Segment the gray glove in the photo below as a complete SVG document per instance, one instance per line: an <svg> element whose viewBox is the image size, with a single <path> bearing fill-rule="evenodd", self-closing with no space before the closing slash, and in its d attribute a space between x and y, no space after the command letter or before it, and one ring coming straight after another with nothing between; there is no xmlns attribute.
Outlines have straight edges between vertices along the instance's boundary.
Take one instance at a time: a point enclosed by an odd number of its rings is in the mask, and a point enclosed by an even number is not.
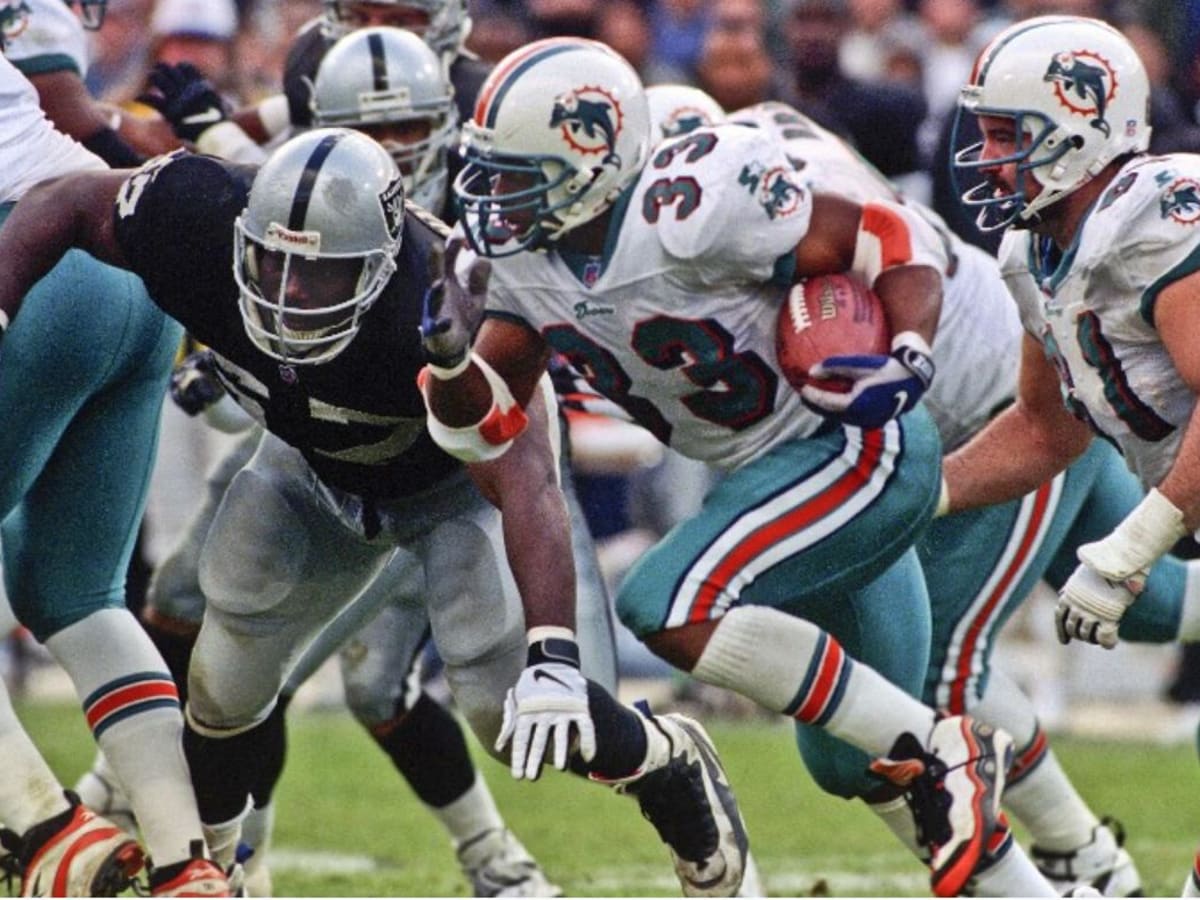
<svg viewBox="0 0 1200 900"><path fill-rule="evenodd" d="M425 293L420 330L427 361L432 365L447 369L454 368L466 359L476 332L482 321L491 269L490 261L478 257L469 266L465 287L455 272L457 256L466 244L462 238L453 238L448 242L444 255L440 249L430 256L431 284Z"/></svg>

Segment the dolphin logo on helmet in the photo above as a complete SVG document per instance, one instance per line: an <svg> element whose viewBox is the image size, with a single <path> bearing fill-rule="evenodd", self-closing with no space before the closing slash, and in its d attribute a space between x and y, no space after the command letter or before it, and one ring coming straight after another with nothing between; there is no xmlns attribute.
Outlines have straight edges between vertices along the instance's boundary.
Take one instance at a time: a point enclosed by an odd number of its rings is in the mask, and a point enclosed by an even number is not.
<svg viewBox="0 0 1200 900"><path fill-rule="evenodd" d="M1101 57L1096 54L1085 51L1066 51L1055 55L1043 77L1043 81L1053 83L1060 101L1073 112L1096 115L1088 123L1108 137L1111 133L1111 128L1104 115L1111 96L1115 93L1116 85L1113 73ZM1084 105L1075 104L1069 96L1073 93ZM1089 57L1097 63L1095 65L1084 60Z"/></svg>
<svg viewBox="0 0 1200 900"><path fill-rule="evenodd" d="M621 117L619 105L600 88L586 87L556 98L551 113L549 127L560 127L564 138L575 149L582 153L593 153L604 152L606 159L612 157L616 146Z"/></svg>

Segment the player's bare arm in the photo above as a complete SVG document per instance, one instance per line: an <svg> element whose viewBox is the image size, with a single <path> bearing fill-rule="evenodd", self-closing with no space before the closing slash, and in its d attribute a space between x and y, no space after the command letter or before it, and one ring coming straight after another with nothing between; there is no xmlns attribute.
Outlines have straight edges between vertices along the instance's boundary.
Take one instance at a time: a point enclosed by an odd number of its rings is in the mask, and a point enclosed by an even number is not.
<svg viewBox="0 0 1200 900"><path fill-rule="evenodd" d="M1195 301L1200 288L1200 274L1192 274L1169 285L1160 292L1155 308L1155 325L1182 381L1196 394L1200 396L1200 319L1195 310ZM1189 531L1195 531L1200 525L1200 410L1199 404L1193 411L1176 459L1170 471L1158 488L1161 493L1183 512L1184 524Z"/></svg>
<svg viewBox="0 0 1200 900"><path fill-rule="evenodd" d="M0 309L10 320L17 312L26 293L72 247L82 248L101 261L127 268L124 256L115 239L113 203L130 172L122 170L113 171L82 173L51 180L35 187L20 200L0 230L0 253L8 262L0 271Z"/></svg>
<svg viewBox="0 0 1200 900"><path fill-rule="evenodd" d="M864 223L865 208L839 196L815 193L813 199L812 226L795 250L796 277L851 270L862 261L858 253L861 232L870 227L879 227ZM894 258L885 245L879 267L871 285L884 304L893 335L908 331L916 332L927 342L932 342L940 312L942 284L939 270L924 264L888 265ZM903 231L910 223L906 221L884 221L888 228ZM873 213L881 219L887 215L879 210L891 208L881 207ZM895 234L896 239L907 240L906 236Z"/></svg>
<svg viewBox="0 0 1200 900"><path fill-rule="evenodd" d="M1090 426L1072 415L1062 401L1057 373L1037 340L1026 334L1023 338L1017 400L970 441L944 459L943 472L949 499L949 512L1003 502L1022 496L1060 472L1086 449L1091 439Z"/></svg>
<svg viewBox="0 0 1200 900"><path fill-rule="evenodd" d="M549 429L555 428L553 397L540 390L526 406L528 425L514 441L510 449L496 460L473 464L468 467L486 497L503 512L502 519L507 557L518 586L524 609L527 629L543 626L556 626L575 630L575 570L569 543L570 526L566 506L558 482L558 462L552 446Z"/></svg>

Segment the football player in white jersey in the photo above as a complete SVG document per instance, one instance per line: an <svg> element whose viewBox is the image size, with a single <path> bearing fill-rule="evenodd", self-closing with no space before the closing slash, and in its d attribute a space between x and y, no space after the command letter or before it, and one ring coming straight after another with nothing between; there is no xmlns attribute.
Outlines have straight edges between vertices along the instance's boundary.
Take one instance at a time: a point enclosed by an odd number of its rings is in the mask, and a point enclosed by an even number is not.
<svg viewBox="0 0 1200 900"><path fill-rule="evenodd" d="M0 7L0 29L4 33L5 54L36 87L41 105L55 127L82 144L112 166L135 166L148 156L177 147L180 142L161 118L126 116L114 107L99 102L91 96L83 80L89 67L88 30L98 30L103 24L107 0L24 0Z"/></svg>
<svg viewBox="0 0 1200 900"><path fill-rule="evenodd" d="M1005 805L1031 831L1033 860L1060 892L1083 882L1111 896L1125 896L1140 889L1140 878L1121 842L1121 828L1102 822L1077 795L1055 758L1029 702L1015 682L991 666L995 636L1041 577L1059 588L1075 566L1075 547L1104 533L1141 501L1142 491L1109 443L1098 441L1064 473L1026 497L1005 504L966 511L934 522L917 543L931 599L933 637L924 700L937 708L974 714L1012 733L1017 753L1005 793ZM946 276L945 297L933 350L939 375L924 398L948 452L957 448L1011 401L1016 391L1021 325L995 259L948 233L934 212L906 200L945 234L953 264ZM892 186L839 138L785 104L770 102L730 114L729 120L766 129L782 140L800 175L815 191L824 187L863 201L897 196ZM1160 643L1200 638L1200 579L1193 573L1200 565L1168 555L1153 567L1143 598L1122 624L1123 638ZM1024 893L1020 885L1005 881L995 863L977 877L976 893Z"/></svg>
<svg viewBox="0 0 1200 900"><path fill-rule="evenodd" d="M602 44L566 37L528 44L499 63L480 93L473 121L463 126L467 166L454 185L460 209L460 236L475 250L450 257L442 292L431 296L423 332L432 364L425 382L431 433L444 448L464 458L501 458L553 348L665 444L726 470L698 516L681 524L640 560L623 585L616 605L625 624L659 655L704 681L727 687L796 719L804 756L821 756L837 738L861 748L854 764L823 775L827 790L878 799L906 788L921 841L930 850L933 890L951 896L963 889L993 835L1012 739L964 716L940 718L918 700L928 644L928 602L912 542L934 509L940 449L933 423L917 402L933 377L930 350L946 261L936 232L901 205L814 195L796 179L779 145L758 131L735 126L703 128L653 149L645 91L628 63ZM785 383L774 357L774 323L784 296L799 276L853 269L879 292L894 330L892 355L829 359L813 374L838 373L853 381L844 395L805 387L804 400ZM523 678L513 691L512 708L548 709L566 691ZM536 764L543 748L520 741L514 752Z"/></svg>
<svg viewBox="0 0 1200 900"><path fill-rule="evenodd" d="M6 581L14 612L70 675L95 738L127 782L155 867L150 885L156 895L227 895L224 875L204 858L199 816L180 748L182 725L178 697L163 660L125 606L125 576L150 475L162 397L178 329L147 303L142 282L80 253L63 260L26 297L30 318L6 332L0 363L0 410L12 426L0 440L6 462L0 488ZM142 852L134 841L64 791L17 722L6 693L0 692L0 841L7 852L4 869L21 875L23 894L116 895L142 867ZM4 58L0 56L0 218L7 219L15 202L39 181L67 173L106 170L103 161L49 125L31 84Z"/></svg>
<svg viewBox="0 0 1200 900"><path fill-rule="evenodd" d="M1000 251L1001 271L1017 303L1024 328L1017 402L945 462L942 509L959 510L1007 500L1035 489L1084 452L1095 433L1115 444L1147 490L1145 498L1109 532L1078 548L1078 564L1062 587L1055 616L1060 641L1081 640L1112 648L1147 586L1151 567L1200 522L1200 428L1196 424L1196 395L1200 387L1200 321L1193 312L1200 242L1194 225L1200 218L1200 157L1188 154L1149 157L1148 79L1135 50L1120 33L1101 21L1075 17L1042 17L1019 22L999 34L980 55L959 97L960 114L976 116L983 140L955 157L959 175L983 177L962 195L983 230L1007 229ZM1200 878L1194 870L1187 889L1200 892Z"/></svg>

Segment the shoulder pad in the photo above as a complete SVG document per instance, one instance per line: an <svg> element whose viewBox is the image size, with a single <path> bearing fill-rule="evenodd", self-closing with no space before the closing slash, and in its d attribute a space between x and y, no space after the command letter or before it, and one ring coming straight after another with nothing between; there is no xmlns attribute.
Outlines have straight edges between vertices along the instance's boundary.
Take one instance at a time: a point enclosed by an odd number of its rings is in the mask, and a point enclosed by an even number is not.
<svg viewBox="0 0 1200 900"><path fill-rule="evenodd" d="M634 198L642 218L654 225L665 251L680 259L696 259L716 250L756 254L788 251L806 234L811 210L811 193L794 173L780 146L759 130L730 125L699 129L656 148L639 184L639 195Z"/></svg>

